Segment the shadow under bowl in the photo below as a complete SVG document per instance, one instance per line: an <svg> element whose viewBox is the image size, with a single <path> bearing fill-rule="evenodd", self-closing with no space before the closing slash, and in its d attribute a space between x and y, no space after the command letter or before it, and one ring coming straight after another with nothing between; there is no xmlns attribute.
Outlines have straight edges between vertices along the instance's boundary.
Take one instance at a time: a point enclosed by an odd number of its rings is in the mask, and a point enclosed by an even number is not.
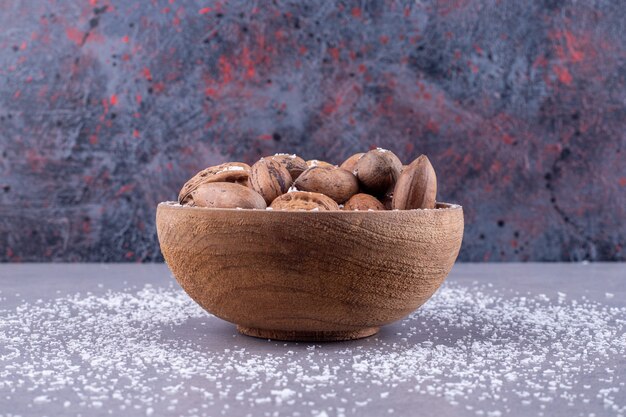
<svg viewBox="0 0 626 417"><path fill-rule="evenodd" d="M182 206L171 202L158 204L156 222L161 251L174 276L189 296L210 313L235 324L241 333L262 338L305 341L331 341L355 339L374 335L381 326L403 318L426 302L440 286L455 262L461 245L464 224L462 206L438 202L436 209L393 211L290 211L215 209Z"/></svg>

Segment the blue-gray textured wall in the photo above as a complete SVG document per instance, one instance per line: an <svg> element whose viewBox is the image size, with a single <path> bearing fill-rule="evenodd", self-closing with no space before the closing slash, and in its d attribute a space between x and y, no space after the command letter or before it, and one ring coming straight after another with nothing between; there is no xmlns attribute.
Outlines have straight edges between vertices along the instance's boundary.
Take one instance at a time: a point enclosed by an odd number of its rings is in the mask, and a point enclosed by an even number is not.
<svg viewBox="0 0 626 417"><path fill-rule="evenodd" d="M439 174L440 200L462 203L466 213L466 235L460 258L467 261L534 260L624 260L626 239L626 162L624 157L626 102L626 8L621 1L430 0L353 2L138 0L0 0L0 261L149 261L161 259L154 227L155 204L174 199L185 180L203 167L229 160L252 162L261 156L281 151L337 163L351 154L377 146L391 149L406 162L426 152Z"/></svg>

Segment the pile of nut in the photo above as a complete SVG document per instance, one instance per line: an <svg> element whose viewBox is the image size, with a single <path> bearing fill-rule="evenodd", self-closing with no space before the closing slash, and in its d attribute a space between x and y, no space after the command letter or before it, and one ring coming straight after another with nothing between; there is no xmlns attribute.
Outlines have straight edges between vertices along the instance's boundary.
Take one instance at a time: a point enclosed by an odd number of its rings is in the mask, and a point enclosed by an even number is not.
<svg viewBox="0 0 626 417"><path fill-rule="evenodd" d="M236 161L207 168L199 172L184 185L180 192L178 200L181 205L214 208L264 209L283 210L317 210L321 211L344 210L401 210L435 208L437 185L435 170L424 154L405 167L395 154L388 150L377 148L365 153L354 154L339 166L316 160L306 161L296 155L280 154L262 158L251 166Z"/></svg>

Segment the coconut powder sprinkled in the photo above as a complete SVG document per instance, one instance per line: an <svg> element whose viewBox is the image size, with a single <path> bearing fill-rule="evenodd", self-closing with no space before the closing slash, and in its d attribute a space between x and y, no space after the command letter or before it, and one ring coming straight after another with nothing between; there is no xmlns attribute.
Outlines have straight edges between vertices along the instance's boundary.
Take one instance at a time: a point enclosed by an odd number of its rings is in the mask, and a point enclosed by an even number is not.
<svg viewBox="0 0 626 417"><path fill-rule="evenodd" d="M434 397L466 415L493 416L529 414L549 416L555 407L571 409L571 415L625 415L626 401L623 370L609 364L623 363L626 355L626 308L610 307L584 299L572 299L562 292L558 296L503 294L486 286L446 284L426 305L393 328L394 338L384 328L379 336L356 342L325 344L288 343L253 339L225 331L215 335L206 329L218 319L202 310L177 287L158 288L148 285L138 290L110 291L102 295L74 294L48 301L24 302L11 309L0 310L0 416L18 415L18 405L32 414L60 414L69 408L85 415L96 412L117 415L231 415L236 408L243 415L347 416L360 414L371 407L380 415L393 415L406 397ZM228 348L215 348L215 338L229 338Z"/></svg>

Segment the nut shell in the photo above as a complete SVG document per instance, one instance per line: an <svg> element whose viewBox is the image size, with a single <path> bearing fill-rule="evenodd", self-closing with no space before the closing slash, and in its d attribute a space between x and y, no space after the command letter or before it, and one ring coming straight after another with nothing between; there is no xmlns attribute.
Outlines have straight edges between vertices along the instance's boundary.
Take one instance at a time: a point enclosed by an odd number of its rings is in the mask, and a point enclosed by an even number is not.
<svg viewBox="0 0 626 417"><path fill-rule="evenodd" d="M393 188L402 170L402 164L398 157L390 151L379 149L375 149L366 153L356 162L355 173L363 189L369 193L377 196L381 196Z"/></svg>
<svg viewBox="0 0 626 417"><path fill-rule="evenodd" d="M287 192L293 183L291 175L285 166L278 161L271 158L262 158L251 167L250 179L249 183L251 188L260 194L268 205L277 197Z"/></svg>
<svg viewBox="0 0 626 417"><path fill-rule="evenodd" d="M319 160L307 160L306 163L308 168L317 167L336 167L336 166L327 162Z"/></svg>
<svg viewBox="0 0 626 417"><path fill-rule="evenodd" d="M276 154L267 158L277 161L287 169L290 174L293 181L297 179L301 173L305 171L308 167L306 162L302 158L297 156L294 154L290 155L288 154Z"/></svg>
<svg viewBox="0 0 626 417"><path fill-rule="evenodd" d="M315 210L326 211L339 210L338 204L328 196L318 193L299 191L294 191L282 195L273 201L270 207L275 210Z"/></svg>
<svg viewBox="0 0 626 417"><path fill-rule="evenodd" d="M425 155L421 155L406 168L399 177L393 192L392 208L401 210L420 209L428 208L429 209L435 208L437 188L437 181L436 174L429 160Z"/></svg>
<svg viewBox="0 0 626 417"><path fill-rule="evenodd" d="M183 205L188 203L191 199L191 193L203 184L217 182L228 182L237 183L243 185L247 185L249 180L250 168L248 164L237 162L230 162L214 166L209 167L199 172L185 183L179 193L178 200L179 204Z"/></svg>
<svg viewBox="0 0 626 417"><path fill-rule="evenodd" d="M294 185L298 190L319 193L323 194L331 198L339 204L343 203L359 191L357 178L351 172L333 166L329 167L316 166L308 169L300 175L300 177L295 181Z"/></svg>
<svg viewBox="0 0 626 417"><path fill-rule="evenodd" d="M199 207L220 208L264 209L266 208L266 203L262 196L250 188L239 184L227 182L215 182L202 184L191 193L192 204Z"/></svg>
<svg viewBox="0 0 626 417"><path fill-rule="evenodd" d="M344 205L343 210L357 210L361 211L374 210L385 210L383 203L376 198L368 194L362 193L358 193L351 197Z"/></svg>
<svg viewBox="0 0 626 417"><path fill-rule="evenodd" d="M356 168L357 161L365 154L363 153L358 153L351 156L343 162L340 166L340 168L344 169L350 172L354 172Z"/></svg>

